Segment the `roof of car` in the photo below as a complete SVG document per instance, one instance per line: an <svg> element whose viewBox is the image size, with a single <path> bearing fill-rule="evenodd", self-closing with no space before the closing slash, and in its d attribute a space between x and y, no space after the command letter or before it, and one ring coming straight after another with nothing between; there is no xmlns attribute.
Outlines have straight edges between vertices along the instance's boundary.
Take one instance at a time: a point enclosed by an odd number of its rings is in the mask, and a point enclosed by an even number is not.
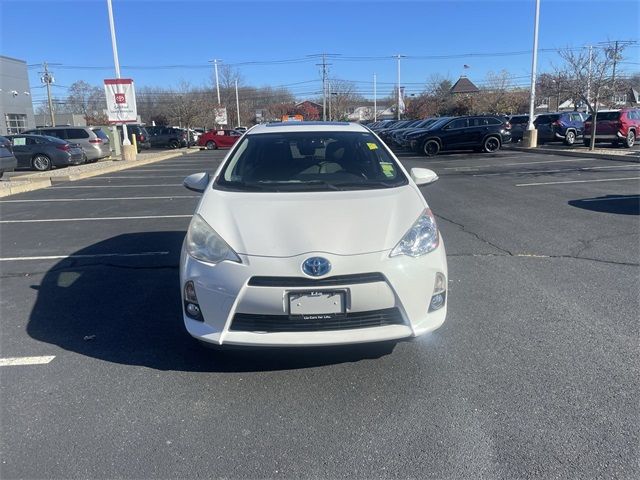
<svg viewBox="0 0 640 480"><path fill-rule="evenodd" d="M270 133L278 133L299 132L303 131L308 132L339 131L368 132L369 130L363 126L357 123L341 122L326 122L305 121L301 122L280 122L261 124L255 126L247 131L247 135Z"/></svg>

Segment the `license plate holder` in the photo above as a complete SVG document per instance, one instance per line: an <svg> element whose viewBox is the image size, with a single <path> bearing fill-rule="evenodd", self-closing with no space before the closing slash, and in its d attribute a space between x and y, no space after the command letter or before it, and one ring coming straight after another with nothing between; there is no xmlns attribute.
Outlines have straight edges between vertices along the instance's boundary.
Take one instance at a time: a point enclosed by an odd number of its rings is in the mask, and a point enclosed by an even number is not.
<svg viewBox="0 0 640 480"><path fill-rule="evenodd" d="M287 296L288 300L289 315L291 318L309 320L327 320L344 316L346 313L346 300L347 296L345 290L334 290L330 291L320 290L299 291L289 292Z"/></svg>

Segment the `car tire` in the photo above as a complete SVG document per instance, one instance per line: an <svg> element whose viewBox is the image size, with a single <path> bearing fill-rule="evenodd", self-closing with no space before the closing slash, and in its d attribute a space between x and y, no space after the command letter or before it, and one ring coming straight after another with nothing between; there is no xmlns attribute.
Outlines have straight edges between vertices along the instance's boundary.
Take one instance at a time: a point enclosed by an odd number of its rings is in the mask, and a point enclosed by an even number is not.
<svg viewBox="0 0 640 480"><path fill-rule="evenodd" d="M180 147L180 143L177 140L173 139L175 140L170 140L168 143L169 148L173 149L177 149Z"/></svg>
<svg viewBox="0 0 640 480"><path fill-rule="evenodd" d="M51 169L52 165L51 159L47 156L43 154L36 154L31 161L31 165L34 170L41 171L46 171Z"/></svg>
<svg viewBox="0 0 640 480"><path fill-rule="evenodd" d="M566 133L564 141L565 145L569 146L573 146L576 140L576 132L572 130L568 130Z"/></svg>
<svg viewBox="0 0 640 480"><path fill-rule="evenodd" d="M216 143L213 141L207 141L205 145L207 150L214 150L218 148Z"/></svg>
<svg viewBox="0 0 640 480"><path fill-rule="evenodd" d="M424 144L422 148L423 153L428 157L436 156L439 153L440 149L440 145L438 141L437 140L431 139L432 140L427 140Z"/></svg>
<svg viewBox="0 0 640 480"><path fill-rule="evenodd" d="M634 131L630 130L629 131L624 141L624 145L626 148L630 148L634 146L636 137Z"/></svg>
<svg viewBox="0 0 640 480"><path fill-rule="evenodd" d="M484 140L482 150L486 153L493 153L497 152L500 148L501 146L500 141L497 137L493 136L489 136L491 137L488 137Z"/></svg>

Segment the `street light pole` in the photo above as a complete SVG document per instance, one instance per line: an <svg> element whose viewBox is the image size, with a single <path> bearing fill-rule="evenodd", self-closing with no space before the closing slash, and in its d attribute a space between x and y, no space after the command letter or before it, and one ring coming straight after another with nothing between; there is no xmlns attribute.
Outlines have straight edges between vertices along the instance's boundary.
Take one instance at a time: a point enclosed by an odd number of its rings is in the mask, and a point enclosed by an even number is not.
<svg viewBox="0 0 640 480"><path fill-rule="evenodd" d="M535 8L534 33L532 59L531 80L530 102L529 109L529 116L526 135L527 147L532 148L537 147L537 132L534 126L535 100L536 77L537 61L538 39L539 20L540 0L535 0ZM525 138L523 138L524 143Z"/></svg>
<svg viewBox="0 0 640 480"><path fill-rule="evenodd" d="M112 0L107 0L108 13L109 19L112 47L116 76L119 80L121 77L120 69L117 46L115 30L113 13L112 4ZM123 145L131 145L131 142L129 140L127 130L126 123L123 123L122 127L123 135Z"/></svg>
<svg viewBox="0 0 640 480"><path fill-rule="evenodd" d="M376 75L374 72L373 79L373 85L374 105L374 122L377 121L377 80Z"/></svg>
<svg viewBox="0 0 640 480"><path fill-rule="evenodd" d="M221 102L220 91L219 86L218 65L218 59L213 59L214 67L216 86L217 98L218 106L220 106Z"/></svg>
<svg viewBox="0 0 640 480"><path fill-rule="evenodd" d="M235 83L235 93L236 97L237 117L237 127L241 126L240 111L239 97L238 90L238 81L236 78Z"/></svg>
<svg viewBox="0 0 640 480"><path fill-rule="evenodd" d="M401 113L400 110L401 97L400 84L400 59L404 56L402 55L398 54L396 55L397 61L397 115L397 120L400 120Z"/></svg>

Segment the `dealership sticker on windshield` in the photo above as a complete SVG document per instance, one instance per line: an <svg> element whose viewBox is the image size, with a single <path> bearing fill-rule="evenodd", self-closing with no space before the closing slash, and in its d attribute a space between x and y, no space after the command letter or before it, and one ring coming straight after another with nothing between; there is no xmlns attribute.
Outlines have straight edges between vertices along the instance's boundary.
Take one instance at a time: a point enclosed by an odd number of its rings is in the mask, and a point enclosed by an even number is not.
<svg viewBox="0 0 640 480"><path fill-rule="evenodd" d="M378 148L377 144L373 143L367 143L367 145L370 150L374 150L378 149Z"/></svg>

